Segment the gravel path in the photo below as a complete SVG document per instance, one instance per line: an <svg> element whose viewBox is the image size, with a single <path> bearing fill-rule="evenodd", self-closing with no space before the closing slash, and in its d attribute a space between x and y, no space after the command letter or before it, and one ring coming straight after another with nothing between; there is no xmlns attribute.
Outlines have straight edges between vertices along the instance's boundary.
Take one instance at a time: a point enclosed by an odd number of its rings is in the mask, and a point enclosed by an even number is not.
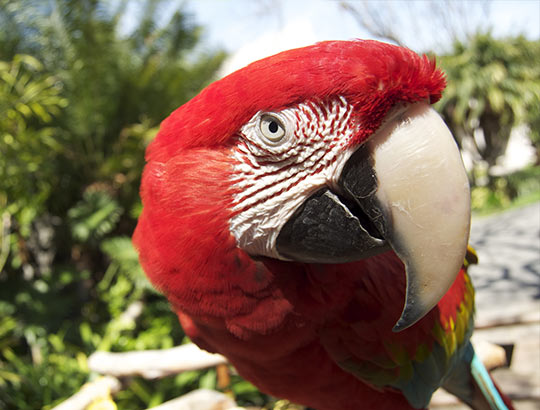
<svg viewBox="0 0 540 410"><path fill-rule="evenodd" d="M478 252L479 264L471 267L470 271L476 291L476 305L477 309L476 322L479 327L501 321L505 322L540 321L540 202L485 218L473 219L470 243Z"/></svg>
<svg viewBox="0 0 540 410"><path fill-rule="evenodd" d="M511 210L492 216L473 219L470 243L477 251L479 258L479 264L469 268L476 291L476 329L473 338L503 345L514 345L513 353L510 367L495 370L493 375L503 390L512 397L517 410L540 410L540 202L531 205ZM431 408L442 410L464 410L468 408L444 392L438 391L433 399Z"/></svg>

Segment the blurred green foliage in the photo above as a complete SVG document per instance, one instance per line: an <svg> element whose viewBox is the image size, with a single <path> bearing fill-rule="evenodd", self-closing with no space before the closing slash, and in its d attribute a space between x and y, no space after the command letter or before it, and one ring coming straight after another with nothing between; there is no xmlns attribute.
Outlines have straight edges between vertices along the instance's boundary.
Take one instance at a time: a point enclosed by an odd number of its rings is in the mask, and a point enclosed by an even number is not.
<svg viewBox="0 0 540 410"><path fill-rule="evenodd" d="M491 178L491 184L488 186L473 186L471 190L471 204L473 212L478 215L485 215L504 210L513 207L525 205L533 202L540 201L540 166L531 166L504 176L495 176Z"/></svg>
<svg viewBox="0 0 540 410"><path fill-rule="evenodd" d="M128 1L70 0L0 0L0 409L49 409L74 393L96 375L90 374L86 358L97 350L120 351L169 348L187 340L166 300L150 287L140 267L130 238L141 209L138 190L146 146L155 135L160 121L212 80L225 56L222 51L198 48L201 30L181 8L164 17L161 13L164 1L152 0L137 2L138 10L129 14L136 22L132 31L122 34L122 24L128 5ZM123 389L114 398L120 408L133 409L150 407L199 387L216 388L216 370L192 371L154 381L135 377L123 380ZM523 174L500 179L494 186L473 191L473 205L505 204L512 197L538 189L538 167ZM475 94L460 70L467 69L468 48L464 44L448 62L450 81L466 81L469 88L451 90L442 104L465 122L480 111L469 111L464 101ZM267 405L272 399L259 393L255 387L233 374L229 388L241 404ZM511 124L518 117L529 123L538 144L539 107L516 108L511 99ZM508 70L535 76L537 65L519 68L525 60L515 54L517 45L510 60L492 68L492 78L500 78L497 70ZM483 105L506 110L506 96L509 92L505 87L501 92L491 90ZM509 91L528 93L521 84L507 81ZM275 408L291 408L287 402L279 401Z"/></svg>
<svg viewBox="0 0 540 410"><path fill-rule="evenodd" d="M442 98L436 105L459 143L467 136L473 146L477 157L477 161L485 162L489 168L496 164L499 157L505 153L512 129L519 125L526 124L532 143L540 153L540 67L540 40L530 41L523 37L496 39L489 33L479 33L469 38L466 42L456 41L451 53L438 57L438 62L447 75L447 86ZM478 138L469 138L478 133L482 133L481 144Z"/></svg>
<svg viewBox="0 0 540 410"><path fill-rule="evenodd" d="M472 188L472 209L479 214L486 214L540 199L540 169L538 165L540 158L540 64L540 40L530 41L521 36L507 39L496 39L489 33L477 33L465 42L456 41L451 53L438 57L438 61L447 76L447 87L436 107L440 111L460 146L472 152L473 168L470 173ZM523 170L507 175L493 175L492 170L506 150L512 130L523 124L537 155L537 163ZM482 138L472 137L480 133ZM465 139L470 143L465 147Z"/></svg>
<svg viewBox="0 0 540 410"><path fill-rule="evenodd" d="M137 2L138 10L129 12L129 18L137 20L131 33L122 33L122 19L126 17L128 1L68 0L33 1L0 0L0 409L48 409L75 393L82 385L93 378L87 367L87 357L96 350L121 351L168 348L186 341L183 332L165 299L151 288L140 267L130 238L141 208L138 192L146 145L156 134L160 121L212 80L225 55L222 51L197 48L202 29L181 8L166 17L161 12L165 2L152 0ZM215 370L189 372L155 382L135 377L125 381L115 400L120 408L144 408L178 396L197 387L216 387ZM250 385L238 379L231 388L241 396L260 404L266 400Z"/></svg>

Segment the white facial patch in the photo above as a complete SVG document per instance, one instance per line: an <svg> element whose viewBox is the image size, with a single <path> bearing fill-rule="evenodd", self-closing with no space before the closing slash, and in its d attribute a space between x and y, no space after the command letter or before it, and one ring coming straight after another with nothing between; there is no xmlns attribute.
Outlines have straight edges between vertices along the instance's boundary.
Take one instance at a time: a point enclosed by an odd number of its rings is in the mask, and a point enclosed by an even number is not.
<svg viewBox="0 0 540 410"><path fill-rule="evenodd" d="M356 133L357 127L351 119L352 106L342 97L326 103L306 102L278 112L259 112L241 128L237 145L232 153L235 163L232 181L238 192L234 197L230 227L240 247L251 255L265 256L282 259L275 249L275 243L281 229L299 206L318 189L326 185L338 192L337 182L343 166L354 151L349 143Z"/></svg>

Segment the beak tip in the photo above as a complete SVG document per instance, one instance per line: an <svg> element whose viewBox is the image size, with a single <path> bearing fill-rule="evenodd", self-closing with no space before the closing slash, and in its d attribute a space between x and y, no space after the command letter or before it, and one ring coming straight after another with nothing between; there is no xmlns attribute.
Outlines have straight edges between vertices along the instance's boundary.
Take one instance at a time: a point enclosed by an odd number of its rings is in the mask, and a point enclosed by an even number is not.
<svg viewBox="0 0 540 410"><path fill-rule="evenodd" d="M400 317L392 329L393 332L396 333L400 332L408 328L413 325L425 315L425 309L415 309L414 304L410 304L408 301Z"/></svg>
<svg viewBox="0 0 540 410"><path fill-rule="evenodd" d="M392 332L397 333L398 333L406 329L406 326L404 325L402 325L402 321L400 319L394 326L392 329Z"/></svg>

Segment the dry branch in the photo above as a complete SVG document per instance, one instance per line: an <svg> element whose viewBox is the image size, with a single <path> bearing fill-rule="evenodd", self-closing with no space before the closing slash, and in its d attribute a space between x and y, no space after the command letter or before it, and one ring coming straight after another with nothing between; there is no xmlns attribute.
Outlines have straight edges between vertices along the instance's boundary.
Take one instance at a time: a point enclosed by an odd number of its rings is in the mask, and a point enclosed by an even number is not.
<svg viewBox="0 0 540 410"><path fill-rule="evenodd" d="M193 344L187 344L169 349L126 352L124 353L96 352L89 357L88 364L90 370L107 376L85 385L73 396L54 408L53 410L83 410L95 400L116 393L122 386L116 377L122 377L138 375L150 379L157 378L180 373L185 371L202 369L227 363L226 358L218 354L212 354L202 350ZM195 407L203 409L231 409L236 408L234 402L218 392L196 391L187 395L170 401L156 407L157 410L182 409L192 409L194 403L198 403L203 407ZM478 356L489 370L506 365L506 354L502 347L483 341L473 343Z"/></svg>
<svg viewBox="0 0 540 410"><path fill-rule="evenodd" d="M488 342L484 340L474 340L473 338L472 342L476 353L479 358L488 371L507 365L507 359L506 352L504 348L498 345Z"/></svg>
<svg viewBox="0 0 540 410"><path fill-rule="evenodd" d="M107 397L119 391L121 387L120 381L114 377L109 376L105 376L84 385L82 387L78 392L52 409L55 410L85 410L91 403L97 399Z"/></svg>
<svg viewBox="0 0 540 410"><path fill-rule="evenodd" d="M102 352L96 352L89 357L88 362L90 370L102 374L120 377L139 375L148 379L158 378L180 373L186 371L203 369L227 363L226 358L218 354L210 354L191 343L169 349L161 350L151 350L120 353ZM506 357L504 348L484 341L475 341L474 345L478 355L488 370L506 365Z"/></svg>
<svg viewBox="0 0 540 410"><path fill-rule="evenodd" d="M150 379L158 378L191 370L197 370L216 366L219 364L226 363L226 359L221 355L209 353L200 349L195 344L187 344L169 349L161 350L155 350L137 351L121 353L101 352L97 352L91 355L88 360L88 365L91 370L103 374L119 377L139 375L145 378Z"/></svg>
<svg viewBox="0 0 540 410"><path fill-rule="evenodd" d="M231 410L238 409L235 402L231 398L224 394L216 391L204 389L198 389L180 397L166 402L158 406L152 408L152 410L191 410L195 409L200 410Z"/></svg>

